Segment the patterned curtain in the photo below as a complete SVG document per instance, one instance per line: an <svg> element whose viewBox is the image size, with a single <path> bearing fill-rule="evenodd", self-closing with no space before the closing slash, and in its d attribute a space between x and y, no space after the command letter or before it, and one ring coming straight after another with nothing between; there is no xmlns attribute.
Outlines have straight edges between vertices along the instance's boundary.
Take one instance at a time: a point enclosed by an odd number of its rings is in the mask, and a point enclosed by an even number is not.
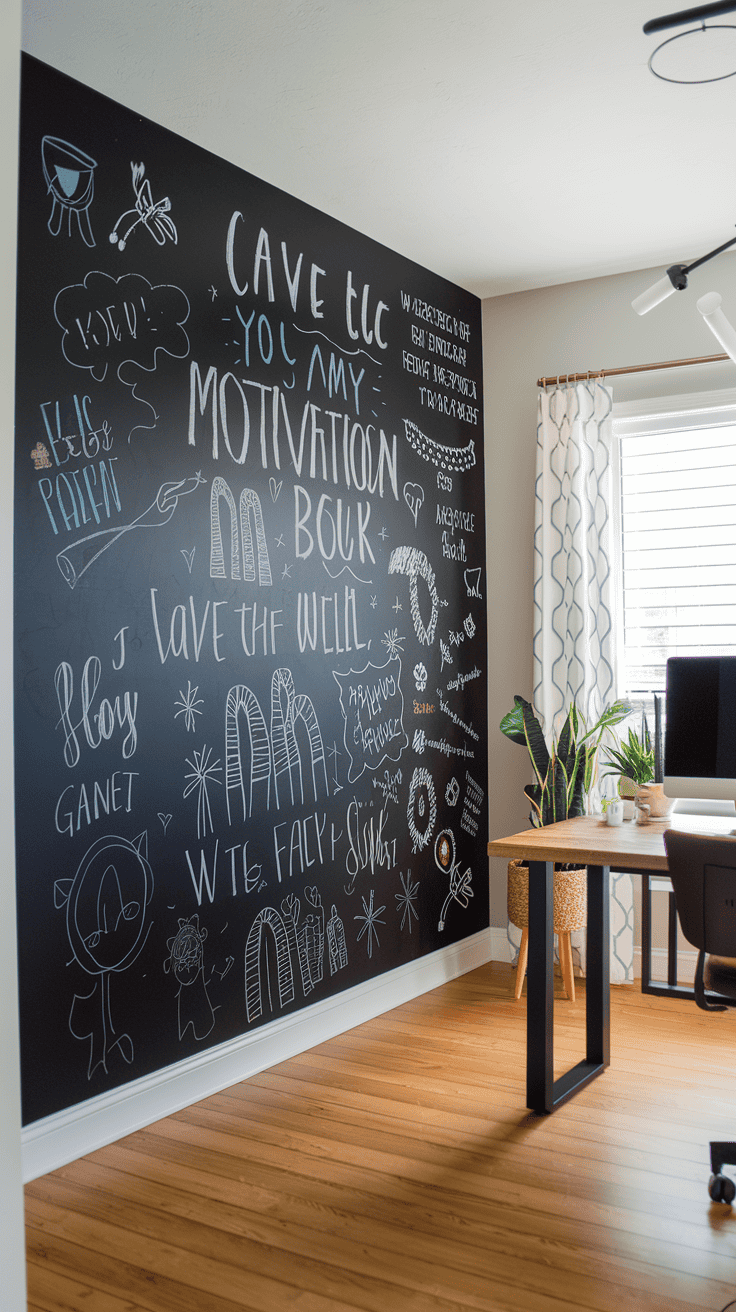
<svg viewBox="0 0 736 1312"><path fill-rule="evenodd" d="M617 694L616 669L615 590L611 567L612 501L612 391L597 379L539 390L538 410L534 553L534 705L544 724L548 740L560 730L573 698L588 723L594 723ZM633 892L631 875L611 873L612 982L633 980ZM577 974L585 973L585 932L572 934L573 958ZM509 926L511 941L518 945L520 932Z"/></svg>

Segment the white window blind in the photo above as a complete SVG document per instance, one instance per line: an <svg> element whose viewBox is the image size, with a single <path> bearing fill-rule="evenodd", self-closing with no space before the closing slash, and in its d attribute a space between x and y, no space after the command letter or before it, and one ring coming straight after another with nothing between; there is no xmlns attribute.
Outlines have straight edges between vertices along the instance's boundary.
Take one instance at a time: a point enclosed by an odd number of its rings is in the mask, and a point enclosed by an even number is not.
<svg viewBox="0 0 736 1312"><path fill-rule="evenodd" d="M666 659L671 655L736 654L736 393L719 392L712 394L615 405L614 431L619 440L621 499L621 562L623 637L622 654L624 691L632 700L648 702L651 693L664 691Z"/></svg>

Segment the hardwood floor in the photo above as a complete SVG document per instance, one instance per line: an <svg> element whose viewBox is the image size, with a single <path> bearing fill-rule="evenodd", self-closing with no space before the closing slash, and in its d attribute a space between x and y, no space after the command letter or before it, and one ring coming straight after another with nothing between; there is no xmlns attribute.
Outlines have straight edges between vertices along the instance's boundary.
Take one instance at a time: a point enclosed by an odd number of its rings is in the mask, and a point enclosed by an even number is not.
<svg viewBox="0 0 736 1312"><path fill-rule="evenodd" d="M27 1186L29 1309L50 1312L274 1312L289 1308L302 1312L449 1312L471 1308L532 1312L720 1309L736 1297L736 1211L708 1202L708 1139L736 1139L736 1014L706 1016L690 1003L642 997L635 986L612 989L612 1066L601 1078L550 1117L529 1115L524 1107L525 1001L514 1003L512 968L495 962ZM559 1070L583 1055L585 999L583 986L574 1005L560 996L554 1007Z"/></svg>

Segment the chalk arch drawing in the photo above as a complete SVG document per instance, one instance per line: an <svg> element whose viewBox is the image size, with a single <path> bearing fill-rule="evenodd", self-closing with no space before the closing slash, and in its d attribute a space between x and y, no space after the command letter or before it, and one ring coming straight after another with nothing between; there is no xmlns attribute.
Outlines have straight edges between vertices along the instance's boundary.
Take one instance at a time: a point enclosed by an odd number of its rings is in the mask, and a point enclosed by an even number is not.
<svg viewBox="0 0 736 1312"><path fill-rule="evenodd" d="M253 814L255 786L261 785L261 802L265 791L265 808L270 809L272 778L276 809L281 809L278 780L288 772L291 803L304 802L305 796L302 754L296 730L301 721L307 735L314 801L318 798L321 785L329 797L325 752L320 727L311 699L305 694L296 694L292 673L288 668L279 668L273 672L271 687L270 734L259 702L252 690L242 684L231 688L226 698L226 794L229 823L233 822L231 793L240 794L243 820ZM249 734L250 766L244 770L243 755L244 740L240 727L243 717Z"/></svg>
<svg viewBox="0 0 736 1312"><path fill-rule="evenodd" d="M223 500L230 516L230 577L236 580L241 578L240 541L242 537L242 577L245 582L256 582L256 555L258 567L258 581L261 586L269 586L273 583L261 504L257 493L251 488L242 488L239 504L239 523L233 494L225 479L218 475L212 482L210 505L211 529L210 578L225 578L226 574L221 522L221 504Z"/></svg>
<svg viewBox="0 0 736 1312"><path fill-rule="evenodd" d="M392 551L389 563L388 574L400 573L409 576L410 608L416 634L419 641L430 646L434 639L440 602L435 582L435 574L424 552L419 549L406 546L400 546ZM428 588L431 604L431 616L426 627L421 617L417 581L419 577L423 578Z"/></svg>
<svg viewBox="0 0 736 1312"><path fill-rule="evenodd" d="M294 999L295 991L287 931L279 912L271 907L266 907L259 913L249 931L245 951L245 993L248 1022L251 1023L263 1014L262 946L270 941L275 951L279 1001L281 1009Z"/></svg>
<svg viewBox="0 0 736 1312"><path fill-rule="evenodd" d="M427 847L431 839L437 815L436 795L432 777L425 767L417 767L414 771L410 786L407 813L409 832L412 839L412 852L414 853ZM424 821L422 829L417 822L417 815L420 822Z"/></svg>

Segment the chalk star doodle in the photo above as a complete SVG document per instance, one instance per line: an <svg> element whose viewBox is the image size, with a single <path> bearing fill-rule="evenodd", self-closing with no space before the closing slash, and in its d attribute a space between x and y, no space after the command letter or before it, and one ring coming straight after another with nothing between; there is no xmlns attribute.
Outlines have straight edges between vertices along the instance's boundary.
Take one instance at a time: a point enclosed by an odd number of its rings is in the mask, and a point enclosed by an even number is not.
<svg viewBox="0 0 736 1312"><path fill-rule="evenodd" d="M462 876L459 871L460 862L456 860L456 848L454 834L447 828L439 833L435 842L434 855L436 865L441 871L450 871L450 890L441 910L438 928L440 932L444 930L447 912L452 901L457 901L460 906L466 909L470 900L474 895L471 888L472 872L469 866Z"/></svg>
<svg viewBox="0 0 736 1312"><path fill-rule="evenodd" d="M275 539L277 547L282 548L284 547L284 535L280 535Z"/></svg>
<svg viewBox="0 0 736 1312"><path fill-rule="evenodd" d="M209 289L212 299L213 303L218 294L217 289L212 284Z"/></svg>
<svg viewBox="0 0 736 1312"><path fill-rule="evenodd" d="M36 471L47 469L52 467L48 451L45 445L39 441L30 453Z"/></svg>
<svg viewBox="0 0 736 1312"><path fill-rule="evenodd" d="M397 596L395 603L392 607L396 613L404 609L399 600Z"/></svg>
<svg viewBox="0 0 736 1312"><path fill-rule="evenodd" d="M405 418L404 420L406 437L413 449L423 458L446 470L461 471L470 469L476 462L474 441L471 439L465 448L454 448L442 445L423 434L415 423Z"/></svg>
<svg viewBox="0 0 736 1312"><path fill-rule="evenodd" d="M185 799L197 789L197 832L200 839L206 836L208 823L210 832L214 832L208 793L209 785L213 783L220 785L222 781L214 777L222 768L219 759L211 764L212 750L203 745L201 752L193 751L193 761L186 758L186 764L191 767L190 772L184 778L192 781L186 785L183 795Z"/></svg>
<svg viewBox="0 0 736 1312"><path fill-rule="evenodd" d="M291 569L293 567L285 563L283 568L282 575L282 579L290 577Z"/></svg>
<svg viewBox="0 0 736 1312"><path fill-rule="evenodd" d="M357 941L359 942L363 936L367 934L367 953L371 958L373 947L373 937L375 937L376 947L380 946L376 924L384 925L386 922L380 919L380 913L386 909L384 905L374 909L374 890L370 890L369 902L362 896L363 909L365 914L353 916L356 921L363 921L363 927L358 934Z"/></svg>
<svg viewBox="0 0 736 1312"><path fill-rule="evenodd" d="M381 644L386 646L388 652L391 657L397 656L403 652L402 644L407 640L404 636L399 637L397 628L386 632Z"/></svg>
<svg viewBox="0 0 736 1312"><path fill-rule="evenodd" d="M192 689L191 681L188 681L187 694L179 690L181 701L176 701L175 705L181 708L175 713L175 719L184 714L186 730L194 732L196 727L195 716L203 713L196 708L204 704L202 699L197 698L198 686Z"/></svg>
<svg viewBox="0 0 736 1312"><path fill-rule="evenodd" d="M370 602L371 608L375 609L377 605L377 597L375 596L371 596Z"/></svg>
<svg viewBox="0 0 736 1312"><path fill-rule="evenodd" d="M383 542L388 535L388 533L384 525L381 530L378 534L379 538L380 536Z"/></svg>
<svg viewBox="0 0 736 1312"><path fill-rule="evenodd" d="M418 895L419 881L413 882L411 878L411 870L407 870L406 875L400 875L403 892L394 894L397 904L397 913L402 913L401 926L402 931L407 922L410 934L412 929L411 916L418 920L418 914L414 906Z"/></svg>
<svg viewBox="0 0 736 1312"><path fill-rule="evenodd" d="M142 223L159 246L164 246L168 238L176 245L178 241L177 231L173 222L168 216L171 206L170 200L167 196L154 203L149 180L145 178L145 165L131 162L132 184L135 197L135 206L123 213L117 221L109 239L112 244L116 244L121 252L125 250L127 240L138 225ZM122 237L118 237L118 230L130 216L135 216Z"/></svg>

